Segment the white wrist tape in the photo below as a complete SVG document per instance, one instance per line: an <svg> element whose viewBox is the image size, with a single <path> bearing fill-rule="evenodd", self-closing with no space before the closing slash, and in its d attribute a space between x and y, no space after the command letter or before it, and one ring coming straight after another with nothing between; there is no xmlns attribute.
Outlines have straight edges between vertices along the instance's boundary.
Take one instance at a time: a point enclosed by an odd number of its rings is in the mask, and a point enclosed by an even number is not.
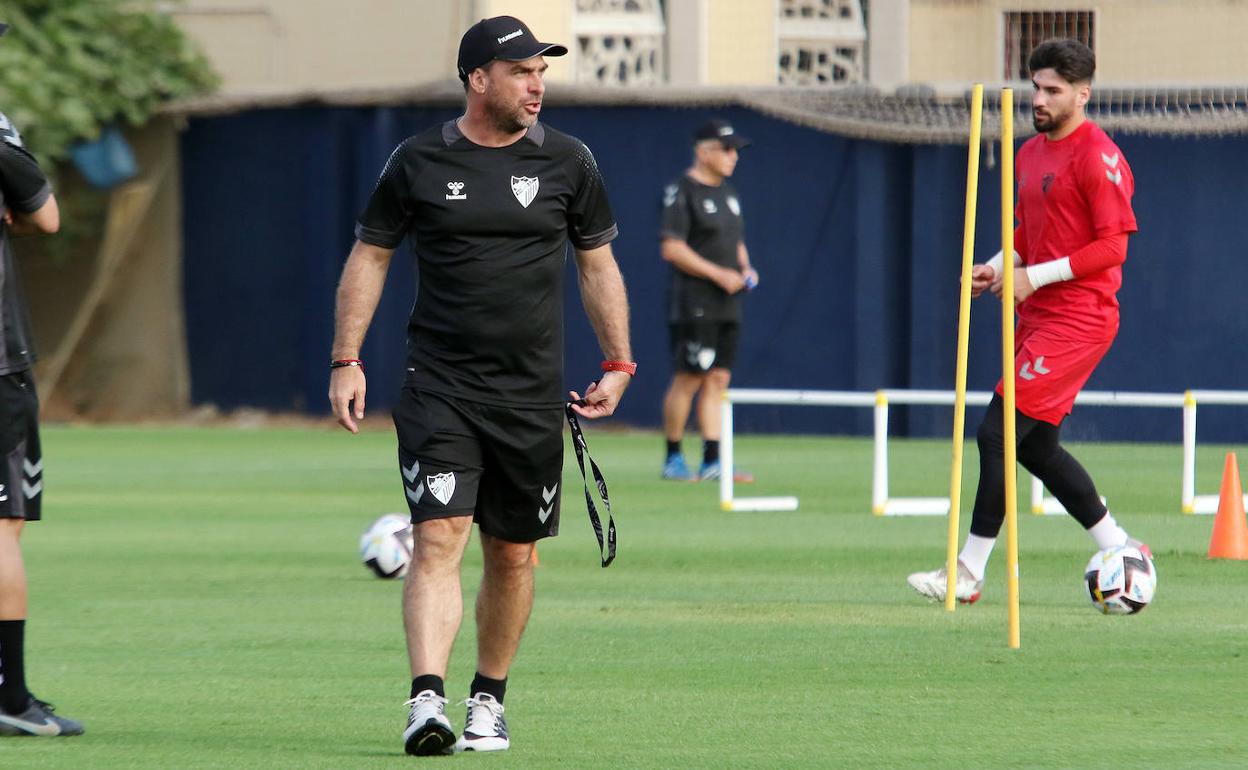
<svg viewBox="0 0 1248 770"><path fill-rule="evenodd" d="M995 274L999 277L1002 273L1003 263L1003 252L999 252L985 263L993 268ZM1016 250L1014 253L1014 266L1021 266L1022 259Z"/></svg>
<svg viewBox="0 0 1248 770"><path fill-rule="evenodd" d="M1059 259L1030 266L1027 269L1028 278L1032 285L1036 289L1049 284L1070 280L1074 278L1073 271L1071 270L1069 257L1063 257Z"/></svg>

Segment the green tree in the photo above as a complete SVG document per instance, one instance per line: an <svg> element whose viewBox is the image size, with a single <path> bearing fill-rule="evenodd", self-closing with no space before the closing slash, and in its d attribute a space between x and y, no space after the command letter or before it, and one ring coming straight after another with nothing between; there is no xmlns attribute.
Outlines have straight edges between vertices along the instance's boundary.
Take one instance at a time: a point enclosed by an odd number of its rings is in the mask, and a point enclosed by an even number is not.
<svg viewBox="0 0 1248 770"><path fill-rule="evenodd" d="M153 0L0 0L0 19L12 26L0 43L0 109L20 128L29 147L45 161L63 160L72 144L97 138L102 127L112 124L142 125L163 102L210 92L219 81L209 62L165 12Z"/></svg>

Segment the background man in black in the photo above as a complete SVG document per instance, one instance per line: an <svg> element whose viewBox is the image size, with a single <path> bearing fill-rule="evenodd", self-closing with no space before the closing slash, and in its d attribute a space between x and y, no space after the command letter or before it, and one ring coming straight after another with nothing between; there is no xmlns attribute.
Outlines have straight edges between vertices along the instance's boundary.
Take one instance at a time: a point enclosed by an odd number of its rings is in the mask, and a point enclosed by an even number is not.
<svg viewBox="0 0 1248 770"><path fill-rule="evenodd" d="M669 320L675 373L664 400L663 417L667 449L662 478L673 480L691 479L680 446L694 398L698 394L698 424L704 443L703 461L696 479L714 479L720 477L719 448L722 397L729 384L738 342L741 313L739 293L757 286L758 274L752 267L743 237L744 226L737 191L726 181L734 172L739 149L750 143L723 120L711 120L695 133L694 164L682 177L665 188L661 232L661 255L671 266ZM738 481L752 480L747 474L738 474Z"/></svg>
<svg viewBox="0 0 1248 770"><path fill-rule="evenodd" d="M612 414L635 370L629 348L627 294L609 244L618 233L594 158L579 140L539 124L546 56L565 55L565 47L539 42L519 19L499 16L476 23L460 40L459 74L465 85L467 108L464 116L404 141L393 153L360 220L338 291L330 401L340 424L353 433L365 410L365 377L358 353L382 290L389 260L404 237L410 235L421 279L409 326L406 383L395 415L401 472L414 526L414 553L404 592L404 617L413 680L404 748L411 754L441 754L453 750L498 750L510 747L503 711L506 678L533 603L533 542L557 534L563 445L562 286L566 244L574 245L581 297L606 357L600 381L590 384L576 413L591 419ZM459 565L474 519L479 524L485 567L476 607L478 639L477 672L469 691L467 724L458 744L445 714L444 676L462 615Z"/></svg>
<svg viewBox="0 0 1248 770"><path fill-rule="evenodd" d="M38 427L38 401L30 369L34 362L33 339L9 241L9 233L55 233L59 228L59 210L47 180L33 156L25 149L18 129L0 113L0 335L0 546L0 736L39 735L49 736L82 734L81 723L55 715L50 705L35 698L27 689L24 668L24 642L28 592L19 539L25 522L41 519L42 465ZM0 22L0 36L8 29Z"/></svg>

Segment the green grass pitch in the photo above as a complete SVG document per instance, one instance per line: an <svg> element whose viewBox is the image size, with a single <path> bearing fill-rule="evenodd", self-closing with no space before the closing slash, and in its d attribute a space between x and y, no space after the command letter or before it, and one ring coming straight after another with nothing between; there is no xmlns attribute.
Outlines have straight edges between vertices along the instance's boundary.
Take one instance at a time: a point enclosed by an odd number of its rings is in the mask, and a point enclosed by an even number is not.
<svg viewBox="0 0 1248 770"><path fill-rule="evenodd" d="M1245 767L1248 761L1248 563L1206 560L1212 518L1178 513L1179 446L1089 444L1074 447L1122 522L1155 550L1160 579L1155 604L1136 617L1102 617L1091 609L1079 581L1092 544L1068 518L1020 515L1022 648L1007 649L1003 547L997 549L981 603L951 614L911 593L905 574L937 566L944 557L945 518L878 518L870 515L870 443L862 439L741 437L737 458L760 478L747 495L799 495L799 512L721 513L715 485L660 482L660 436L588 426L590 445L610 484L621 541L617 564L600 570L573 456L566 459L561 537L541 543L537 606L512 675L507 703L514 748L506 754L409 759L401 746L407 678L397 582L376 580L356 561L356 540L372 517L403 508L391 433L295 429L52 427L45 431L46 521L28 527L24 539L31 589L28 668L33 690L88 726L86 737L60 740L10 739L0 742L2 768L380 768L428 764L505 768L992 768ZM894 495L937 495L947 490L949 442L899 440L892 449ZM467 621L452 658L447 695L462 700L473 668L474 631ZM1216 492L1225 447L1201 447L1199 492ZM463 569L470 607L481 563L474 540ZM976 472L972 441L963 495L969 509Z"/></svg>

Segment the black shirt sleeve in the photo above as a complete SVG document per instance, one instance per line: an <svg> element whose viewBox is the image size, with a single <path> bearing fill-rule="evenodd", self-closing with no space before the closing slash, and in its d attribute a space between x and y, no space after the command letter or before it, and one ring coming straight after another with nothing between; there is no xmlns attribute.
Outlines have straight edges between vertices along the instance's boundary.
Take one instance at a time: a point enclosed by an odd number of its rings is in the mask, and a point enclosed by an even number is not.
<svg viewBox="0 0 1248 770"><path fill-rule="evenodd" d="M47 201L52 193L49 183L35 159L25 148L18 133L4 116L0 114L0 192L7 207L19 213L28 214L39 210Z"/></svg>
<svg viewBox="0 0 1248 770"><path fill-rule="evenodd" d="M684 186L678 182L673 182L664 189L663 209L661 217L660 236L664 238L672 238L688 242L692 222L689 210L688 195Z"/></svg>
<svg viewBox="0 0 1248 770"><path fill-rule="evenodd" d="M395 249L400 245L407 232L414 213L411 173L407 159L410 139L397 147L388 160L366 207L360 216L355 229L355 235L362 242L388 249Z"/></svg>
<svg viewBox="0 0 1248 770"><path fill-rule="evenodd" d="M578 181L568 213L569 238L575 248L584 251L600 247L614 240L619 232L606 193L605 184L592 153L584 144L577 142L574 151L573 179Z"/></svg>

